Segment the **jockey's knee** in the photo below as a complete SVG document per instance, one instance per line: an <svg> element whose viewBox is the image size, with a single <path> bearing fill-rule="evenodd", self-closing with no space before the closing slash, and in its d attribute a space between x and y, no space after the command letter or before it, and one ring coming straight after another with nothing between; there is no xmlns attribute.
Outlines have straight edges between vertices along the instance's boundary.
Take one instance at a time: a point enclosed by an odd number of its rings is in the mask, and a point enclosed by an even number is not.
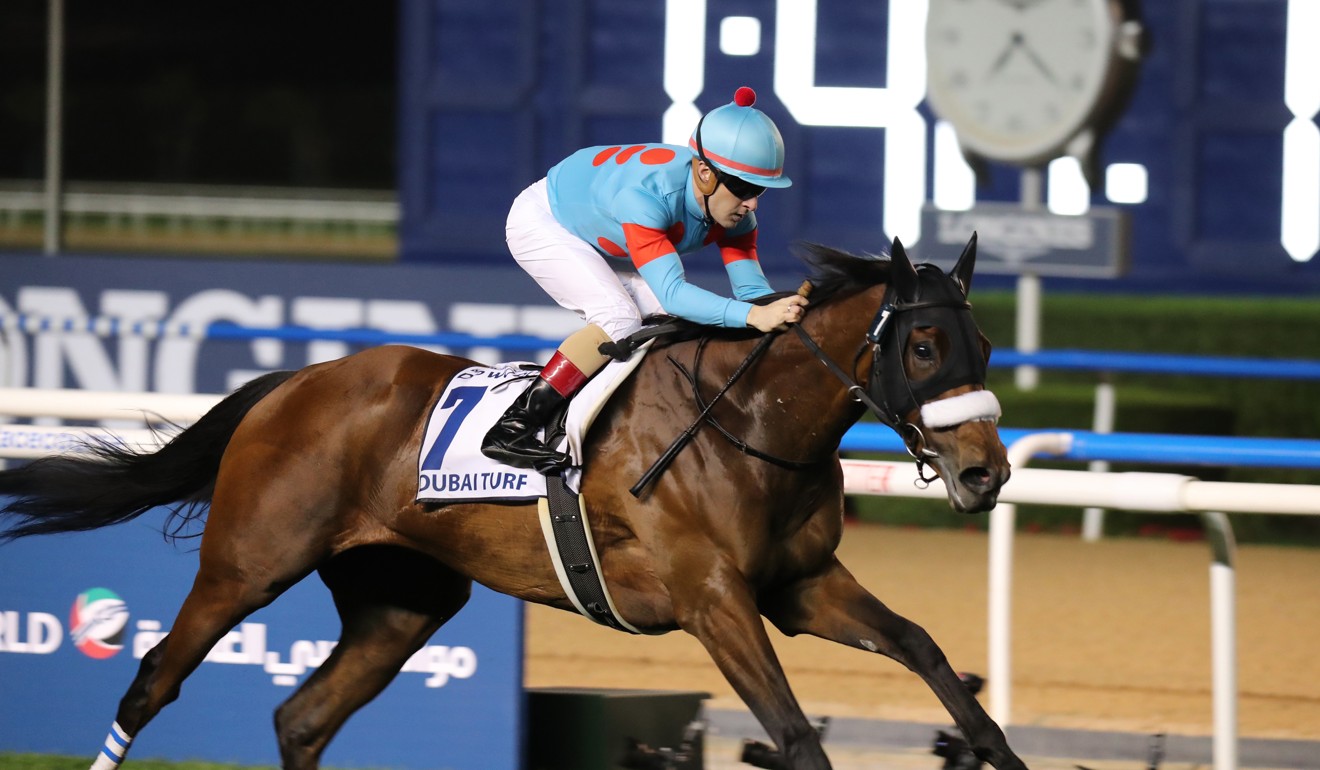
<svg viewBox="0 0 1320 770"><path fill-rule="evenodd" d="M607 332L595 324L590 324L569 336L559 347L559 352L589 378L607 362L609 357L599 351L601 345L612 341Z"/></svg>

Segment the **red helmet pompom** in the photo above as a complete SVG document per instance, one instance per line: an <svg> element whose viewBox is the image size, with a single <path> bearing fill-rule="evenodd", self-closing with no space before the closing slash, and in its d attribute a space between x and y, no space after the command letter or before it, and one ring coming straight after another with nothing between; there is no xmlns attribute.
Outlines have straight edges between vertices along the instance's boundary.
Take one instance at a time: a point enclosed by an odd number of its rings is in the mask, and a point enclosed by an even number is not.
<svg viewBox="0 0 1320 770"><path fill-rule="evenodd" d="M756 102L756 93L751 87L743 86L735 90L734 99L735 104L742 107L750 107Z"/></svg>

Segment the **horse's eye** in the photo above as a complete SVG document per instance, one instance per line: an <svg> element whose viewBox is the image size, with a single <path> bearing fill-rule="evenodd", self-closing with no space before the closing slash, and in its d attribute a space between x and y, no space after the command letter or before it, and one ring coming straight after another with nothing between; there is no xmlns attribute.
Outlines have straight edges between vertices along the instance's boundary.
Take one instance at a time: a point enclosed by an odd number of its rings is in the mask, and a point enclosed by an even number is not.
<svg viewBox="0 0 1320 770"><path fill-rule="evenodd" d="M930 343L923 342L914 345L913 352L917 358L924 361L928 361L934 359L934 348Z"/></svg>

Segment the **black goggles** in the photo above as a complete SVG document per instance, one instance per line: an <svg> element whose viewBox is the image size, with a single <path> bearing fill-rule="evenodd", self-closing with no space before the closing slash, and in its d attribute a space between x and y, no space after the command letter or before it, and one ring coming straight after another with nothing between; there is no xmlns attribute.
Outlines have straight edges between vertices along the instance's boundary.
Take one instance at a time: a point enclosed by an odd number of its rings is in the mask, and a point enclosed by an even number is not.
<svg viewBox="0 0 1320 770"><path fill-rule="evenodd" d="M712 167L717 179L740 201L747 201L759 197L766 191L766 187L749 182L741 178Z"/></svg>

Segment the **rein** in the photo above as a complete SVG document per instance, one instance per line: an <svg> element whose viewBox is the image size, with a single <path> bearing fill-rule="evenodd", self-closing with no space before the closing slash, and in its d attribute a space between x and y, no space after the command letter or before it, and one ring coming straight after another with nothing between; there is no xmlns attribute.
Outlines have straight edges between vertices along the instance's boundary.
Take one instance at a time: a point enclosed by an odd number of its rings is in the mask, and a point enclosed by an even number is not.
<svg viewBox="0 0 1320 770"><path fill-rule="evenodd" d="M920 436L920 430L910 423L896 419L892 421L887 409L883 408L872 399L863 386L856 383L815 341L800 325L795 325L794 330L803 343L830 372L843 383L854 399L862 403L883 422L894 427L902 426L911 428ZM907 450L916 462L918 479L914 482L923 489L938 477L934 476L927 478L924 474L926 463L924 457L933 457L937 455L924 447L924 436L922 436L922 454L918 454L912 447L912 443L900 433ZM857 355L858 359L865 348L864 342ZM876 355L880 354L877 348Z"/></svg>
<svg viewBox="0 0 1320 770"><path fill-rule="evenodd" d="M737 449L745 454L789 470L805 470L819 465L821 461L798 461L781 458L758 450L733 434L709 416L715 404L720 401L730 388L763 353L780 333L776 332L765 335L736 369L725 384L707 404L701 396L697 374L702 355L709 338L703 338L698 342L692 372L670 356L669 360L692 386L695 400L701 410L700 414L674 441L630 489L630 493L637 498L670 465L677 455L692 439L703 422L708 422ZM856 400L862 403L884 421L887 412L866 393L865 388L854 381L815 341L799 324L793 324L793 330L815 357L841 381ZM909 452L917 460L919 481L928 484L936 478L925 479L924 474L924 461L904 439Z"/></svg>
<svg viewBox="0 0 1320 770"><path fill-rule="evenodd" d="M733 434L712 417L706 421L738 450L753 457L790 470L804 470L818 465L820 461L799 461L784 459L758 450ZM704 401L699 388L699 381L696 374L705 345L710 338L703 338L699 343L694 359L693 371L689 372L683 365L670 356L669 360L692 386L694 398L699 406L704 408L703 412L709 408Z"/></svg>
<svg viewBox="0 0 1320 770"><path fill-rule="evenodd" d="M677 455L691 440L702 422L706 421L711 410L722 398L729 389L764 351L778 334L767 334L757 344L751 352L736 369L722 388L704 408L695 420L680 434L668 448L629 490L635 498L640 498L642 491L657 477L664 471ZM704 347L705 339L700 343Z"/></svg>
<svg viewBox="0 0 1320 770"><path fill-rule="evenodd" d="M793 324L793 330L808 349L846 388L853 398L867 407L879 420L897 431L917 466L917 486L923 489L939 476L925 477L926 461L939 455L928 448L920 428L905 419L890 407L887 398L883 405L871 397L867 389L880 379L882 338L891 321L900 313L936 307L949 307L961 310L971 308L968 302L931 301L901 302L894 299L891 285L856 356L859 360L868 343L872 346L874 358L866 386L859 384L833 360L799 324ZM789 470L804 470L818 465L821 461L798 461L781 458L756 449L726 429L709 415L730 388L763 353L781 332L772 332L763 337L709 402L703 402L697 372L708 337L699 340L691 372L670 356L670 361L691 385L700 413L629 490L637 498L672 462L678 454L692 439L703 422L708 422L737 449L745 454ZM812 285L805 281L797 294L807 297ZM914 398L910 382L903 378L910 397Z"/></svg>
<svg viewBox="0 0 1320 770"><path fill-rule="evenodd" d="M691 441L702 422L706 421L715 404L719 402L728 390L765 351L779 333L774 331L765 335L733 373L723 387L701 411L697 418L674 441L668 448L630 489L630 494L639 499L642 491L670 465L679 452ZM674 361L670 359L691 382L699 405L702 401L697 388L695 371L708 337L703 337L694 358L694 373L690 374ZM764 460L770 457L754 450L747 452L751 447L738 440L712 420L723 435L743 451ZM810 281L804 281L797 291L798 296L808 297L812 287Z"/></svg>

